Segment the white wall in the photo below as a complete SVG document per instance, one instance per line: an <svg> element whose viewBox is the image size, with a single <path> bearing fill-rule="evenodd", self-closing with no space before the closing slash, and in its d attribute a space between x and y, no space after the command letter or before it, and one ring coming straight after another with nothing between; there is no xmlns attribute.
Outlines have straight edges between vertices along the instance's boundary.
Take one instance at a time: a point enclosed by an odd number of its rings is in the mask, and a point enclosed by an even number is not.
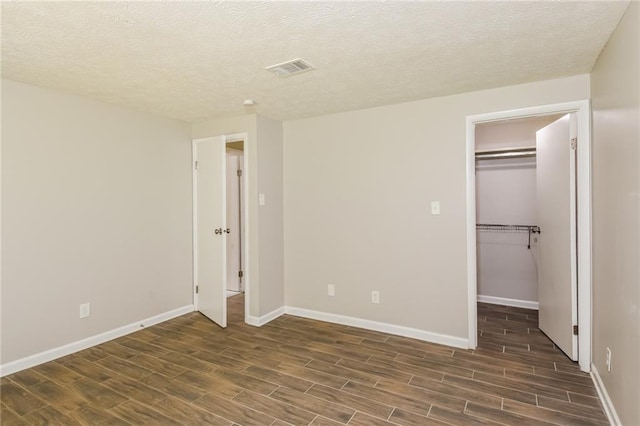
<svg viewBox="0 0 640 426"><path fill-rule="evenodd" d="M265 205L259 206L259 257L260 284L259 293L259 315L263 316L284 306L284 262L283 221L283 137L282 122L274 120L258 115L257 120L258 144L258 184L259 192L265 196Z"/></svg>
<svg viewBox="0 0 640 426"><path fill-rule="evenodd" d="M190 127L182 122L153 116L11 81L2 80L2 364L7 363L187 305L192 304ZM91 302L91 317L79 320L79 304Z"/></svg>
<svg viewBox="0 0 640 426"><path fill-rule="evenodd" d="M476 162L476 213L477 223L494 224L511 224L536 225L536 168L535 157L532 158L510 159L480 160Z"/></svg>
<svg viewBox="0 0 640 426"><path fill-rule="evenodd" d="M537 233L532 236L531 250L527 246L530 237L526 231L477 230L477 277L478 295L534 302L538 302L537 285ZM484 160L476 162L476 222L484 224L503 224L536 225L536 176L535 157L522 159Z"/></svg>
<svg viewBox="0 0 640 426"><path fill-rule="evenodd" d="M640 425L640 311L640 83L640 3L632 2L592 70L593 148L593 360L622 423L626 425ZM608 373L605 364L605 351L608 346L612 352L612 371Z"/></svg>
<svg viewBox="0 0 640 426"><path fill-rule="evenodd" d="M515 86L286 122L284 126L284 174L285 298L288 306L372 320L467 339L468 328L467 313L465 150L465 119L467 115L589 98L589 75L582 75L569 78ZM441 216L431 216L429 207L431 199L441 201ZM371 290L380 290L380 304L370 304ZM327 297L327 284L336 284L336 297Z"/></svg>
<svg viewBox="0 0 640 426"><path fill-rule="evenodd" d="M477 234L477 273L478 295L537 302L537 247L535 235L531 238L531 249L528 248L529 236L526 231L513 231L479 230ZM477 160L476 164L476 223L491 224L506 224L537 225L536 214L536 164L535 157L534 158ZM476 125L476 151L536 146L536 131L555 120L557 116L512 120Z"/></svg>
<svg viewBox="0 0 640 426"><path fill-rule="evenodd" d="M535 147L536 143L536 137L535 132L561 117L562 114L531 118L516 119L487 123L476 126L476 151L484 151L498 149Z"/></svg>

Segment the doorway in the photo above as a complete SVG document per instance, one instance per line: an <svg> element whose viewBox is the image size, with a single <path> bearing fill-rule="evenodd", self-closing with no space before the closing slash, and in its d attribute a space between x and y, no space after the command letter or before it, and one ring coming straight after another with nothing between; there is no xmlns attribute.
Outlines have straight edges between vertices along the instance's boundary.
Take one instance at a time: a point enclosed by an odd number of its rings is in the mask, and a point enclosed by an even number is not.
<svg viewBox="0 0 640 426"><path fill-rule="evenodd" d="M227 326L228 303L233 307L229 315L235 316L232 322L237 322L237 317L241 317L246 321L247 313L244 307L249 305L249 278L247 272L250 266L248 232L249 205L248 200L249 191L247 144L247 134L234 134L193 140L193 244L194 262L193 267L194 287L193 299L195 309L223 328ZM238 307L242 307L242 312L238 312Z"/></svg>
<svg viewBox="0 0 640 426"><path fill-rule="evenodd" d="M475 140L476 146L475 160L476 186L477 272L478 300L483 302L538 310L538 227L536 200L536 131L561 117L555 115L547 116L482 123L476 126Z"/></svg>
<svg viewBox="0 0 640 426"><path fill-rule="evenodd" d="M590 114L588 101L575 102L478 115L467 117L467 240L468 290L469 348L476 348L478 340L477 331L478 275L477 271L476 198L476 129L480 126L501 121L518 119L522 120L539 119L546 116L574 113L577 119L577 191L577 237L578 241L577 270L578 277L577 284L578 313L577 318L579 333L577 339L579 346L577 353L578 362L582 371L590 371L591 357L591 300L590 201Z"/></svg>
<svg viewBox="0 0 640 426"><path fill-rule="evenodd" d="M244 148L244 141L227 141L226 147L226 223L231 232L226 235L226 249L227 282L226 286L227 294L227 298L239 295L244 292L243 285L243 268L242 239L244 232L243 206L242 198L243 190Z"/></svg>

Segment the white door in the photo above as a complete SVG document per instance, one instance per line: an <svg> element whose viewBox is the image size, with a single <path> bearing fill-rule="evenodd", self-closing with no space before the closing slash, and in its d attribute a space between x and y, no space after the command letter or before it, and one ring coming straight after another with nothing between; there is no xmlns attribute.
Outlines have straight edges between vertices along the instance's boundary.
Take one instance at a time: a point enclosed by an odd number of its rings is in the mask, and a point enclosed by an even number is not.
<svg viewBox="0 0 640 426"><path fill-rule="evenodd" d="M226 153L226 190L227 188L226 200L227 226L231 232L226 236L227 260L227 289L233 291L239 292L241 290L239 273L241 269L241 239L240 184L240 177L237 172L241 169L241 157L236 150Z"/></svg>
<svg viewBox="0 0 640 426"><path fill-rule="evenodd" d="M194 202L195 214L195 281L197 288L197 310L222 327L226 327L226 236L225 167L225 148L226 140L224 136L194 141L194 159L197 163L194 182L196 195Z"/></svg>
<svg viewBox="0 0 640 426"><path fill-rule="evenodd" d="M559 348L573 360L577 360L577 337L572 330L577 323L577 292L576 205L575 152L571 145L577 129L575 114L568 114L537 132L536 137L537 203L537 220L542 232L539 237L538 278L539 318L539 327Z"/></svg>

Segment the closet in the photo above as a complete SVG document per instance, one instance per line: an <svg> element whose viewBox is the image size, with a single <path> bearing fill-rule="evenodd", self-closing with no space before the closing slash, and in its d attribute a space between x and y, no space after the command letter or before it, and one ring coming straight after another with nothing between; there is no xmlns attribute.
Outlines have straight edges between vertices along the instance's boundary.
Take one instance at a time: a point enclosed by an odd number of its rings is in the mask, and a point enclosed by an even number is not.
<svg viewBox="0 0 640 426"><path fill-rule="evenodd" d="M536 214L536 131L557 120L559 116L550 116L511 120L481 124L476 127L476 176L477 288L478 300L482 302L538 309L538 244L540 231Z"/></svg>

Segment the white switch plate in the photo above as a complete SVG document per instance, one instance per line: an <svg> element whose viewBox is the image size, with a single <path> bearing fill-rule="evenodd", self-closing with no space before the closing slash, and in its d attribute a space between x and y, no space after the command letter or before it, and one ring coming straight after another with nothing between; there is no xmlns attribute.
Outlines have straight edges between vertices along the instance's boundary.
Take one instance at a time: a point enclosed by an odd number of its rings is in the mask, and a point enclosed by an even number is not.
<svg viewBox="0 0 640 426"><path fill-rule="evenodd" d="M80 307L80 313L79 317L81 318L85 318L90 316L90 304L88 303L84 304L81 304Z"/></svg>
<svg viewBox="0 0 640 426"><path fill-rule="evenodd" d="M328 296L335 296L335 285L331 284L329 284L328 287Z"/></svg>
<svg viewBox="0 0 640 426"><path fill-rule="evenodd" d="M431 214L434 215L439 215L440 213L440 205L439 201L432 201L431 204Z"/></svg>
<svg viewBox="0 0 640 426"><path fill-rule="evenodd" d="M371 303L375 304L379 304L380 302L380 298L379 291L372 291L371 294Z"/></svg>
<svg viewBox="0 0 640 426"><path fill-rule="evenodd" d="M259 194L259 205L265 205L266 201L265 200L265 194Z"/></svg>

